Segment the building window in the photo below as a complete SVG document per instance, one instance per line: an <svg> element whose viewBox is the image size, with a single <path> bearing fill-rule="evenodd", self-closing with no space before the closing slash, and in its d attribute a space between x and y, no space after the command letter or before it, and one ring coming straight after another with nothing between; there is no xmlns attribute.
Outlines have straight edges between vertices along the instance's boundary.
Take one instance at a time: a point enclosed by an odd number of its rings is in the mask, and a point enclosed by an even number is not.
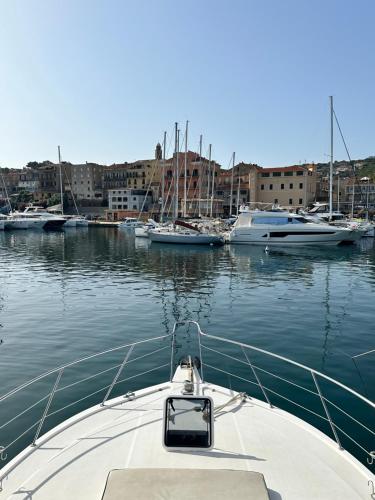
<svg viewBox="0 0 375 500"><path fill-rule="evenodd" d="M137 210L135 209L137 209L137 205L133 205L133 209Z"/></svg>
<svg viewBox="0 0 375 500"><path fill-rule="evenodd" d="M284 176L293 176L293 171L285 171L284 174Z"/></svg>
<svg viewBox="0 0 375 500"><path fill-rule="evenodd" d="M293 205L293 199L289 199L289 205Z"/></svg>
<svg viewBox="0 0 375 500"><path fill-rule="evenodd" d="M302 171L297 171L296 174L298 176L303 176L304 174L304 172Z"/></svg>
<svg viewBox="0 0 375 500"><path fill-rule="evenodd" d="M270 175L270 173L268 172L263 172L262 175L262 177L269 177Z"/></svg>
<svg viewBox="0 0 375 500"><path fill-rule="evenodd" d="M299 204L302 205L303 204L303 200L301 197L299 200Z"/></svg>
<svg viewBox="0 0 375 500"><path fill-rule="evenodd" d="M281 172L273 172L273 177L280 177L281 176Z"/></svg>
<svg viewBox="0 0 375 500"><path fill-rule="evenodd" d="M303 189L303 183L299 183L299 189Z"/></svg>
<svg viewBox="0 0 375 500"><path fill-rule="evenodd" d="M264 184L261 185L261 190L264 190Z"/></svg>
<svg viewBox="0 0 375 500"><path fill-rule="evenodd" d="M136 197L133 197L133 201L136 201Z"/></svg>
<svg viewBox="0 0 375 500"><path fill-rule="evenodd" d="M281 190L285 189L284 188L284 183L282 183L281 186Z"/></svg>
<svg viewBox="0 0 375 500"><path fill-rule="evenodd" d="M124 204L124 209L126 210L128 208L127 204Z"/></svg>
<svg viewBox="0 0 375 500"><path fill-rule="evenodd" d="M273 184L270 184L269 187L270 190L273 190Z"/></svg>
<svg viewBox="0 0 375 500"><path fill-rule="evenodd" d="M293 189L293 183L290 183L289 186L290 189Z"/></svg>

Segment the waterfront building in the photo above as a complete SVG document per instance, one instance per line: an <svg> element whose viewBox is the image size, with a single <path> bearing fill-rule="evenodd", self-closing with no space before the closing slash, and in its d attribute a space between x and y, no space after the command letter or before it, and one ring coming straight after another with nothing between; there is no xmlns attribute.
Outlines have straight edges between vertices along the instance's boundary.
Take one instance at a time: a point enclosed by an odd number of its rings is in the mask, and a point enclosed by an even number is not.
<svg viewBox="0 0 375 500"><path fill-rule="evenodd" d="M72 165L72 175L71 173L72 180L71 184L73 195L78 202L85 200L91 204L100 204L103 199L103 185L102 183L104 166L94 163L87 163L85 164L80 164Z"/></svg>
<svg viewBox="0 0 375 500"><path fill-rule="evenodd" d="M275 168L261 168L257 173L256 201L269 204L273 204L291 208L305 207L316 199L316 170L314 165L307 166L294 166Z"/></svg>
<svg viewBox="0 0 375 500"><path fill-rule="evenodd" d="M120 220L126 217L131 217L138 216L141 211L148 212L152 205L152 193L142 189L120 188L116 189L112 189L108 191L108 210L106 210L106 216L107 220Z"/></svg>
<svg viewBox="0 0 375 500"><path fill-rule="evenodd" d="M172 216L174 212L175 195L176 187L176 173L178 168L178 216L182 216L185 212L187 216L209 215L211 210L212 184L214 178L214 193L212 207L213 215L221 215L222 211L222 199L217 196L216 189L217 182L221 169L220 165L213 160L209 161L206 157L200 157L198 153L188 151L186 157L186 179L185 176L185 153L174 154L171 159L166 160L164 172L164 196L165 214ZM186 186L186 210L184 204L185 184Z"/></svg>
<svg viewBox="0 0 375 500"><path fill-rule="evenodd" d="M105 198L108 198L108 190L110 190L127 187L127 180L129 164L127 161L123 163L115 164L103 167L103 179L102 183L103 187L103 193Z"/></svg>
<svg viewBox="0 0 375 500"><path fill-rule="evenodd" d="M233 174L231 169L221 173L219 181L217 194L223 197L225 214L230 211L230 196L232 181L233 178L232 212L236 214L237 206L245 203L274 205L279 205L284 207L293 208L304 207L316 199L316 170L314 165L265 168L252 164L240 163L234 166Z"/></svg>

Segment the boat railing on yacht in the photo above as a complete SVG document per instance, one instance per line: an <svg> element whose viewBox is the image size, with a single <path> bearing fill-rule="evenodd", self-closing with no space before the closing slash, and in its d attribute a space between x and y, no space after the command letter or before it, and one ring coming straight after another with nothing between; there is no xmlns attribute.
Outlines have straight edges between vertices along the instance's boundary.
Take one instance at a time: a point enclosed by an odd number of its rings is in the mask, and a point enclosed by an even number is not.
<svg viewBox="0 0 375 500"><path fill-rule="evenodd" d="M2 417L0 424L0 457L4 464L13 458L0 475L0 489L3 480L17 465L52 436L61 431L61 426L69 426L69 418L80 416L80 421L95 413L109 409L128 400L136 399L138 390L160 383L172 382L178 354L181 346L177 339L177 329L182 325L195 326L197 330L196 365L200 372L202 383L214 383L220 386L229 386L233 391L233 398L241 397L251 401L262 400L282 418L287 412L294 415L333 438L339 450L347 450L369 468L374 467L375 453L375 433L373 428L375 405L369 399L325 374L282 356L245 343L204 333L197 322L188 321L175 324L172 333L126 344L81 358L40 375L0 397L0 413ZM216 407L215 412L220 412L222 408ZM159 385L157 391L164 390Z"/></svg>

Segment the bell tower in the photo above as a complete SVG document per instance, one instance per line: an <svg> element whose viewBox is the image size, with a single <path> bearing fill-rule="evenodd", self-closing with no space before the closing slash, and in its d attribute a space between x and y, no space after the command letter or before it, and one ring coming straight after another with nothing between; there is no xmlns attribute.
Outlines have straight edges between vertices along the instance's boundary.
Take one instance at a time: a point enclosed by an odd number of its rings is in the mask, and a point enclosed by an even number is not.
<svg viewBox="0 0 375 500"><path fill-rule="evenodd" d="M162 158L162 148L160 143L157 143L155 150L155 159L157 160L161 160Z"/></svg>

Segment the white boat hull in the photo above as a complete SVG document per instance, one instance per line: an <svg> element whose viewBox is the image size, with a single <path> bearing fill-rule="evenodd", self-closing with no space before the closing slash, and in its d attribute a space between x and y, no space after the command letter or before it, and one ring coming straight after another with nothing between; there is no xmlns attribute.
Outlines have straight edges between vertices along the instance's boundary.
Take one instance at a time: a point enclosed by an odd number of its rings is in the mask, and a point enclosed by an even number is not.
<svg viewBox="0 0 375 500"><path fill-rule="evenodd" d="M46 224L46 220L40 219L27 219L28 225L28 229L40 230L43 229L44 225Z"/></svg>
<svg viewBox="0 0 375 500"><path fill-rule="evenodd" d="M308 245L317 246L324 245L333 246L345 242L350 242L355 241L362 236L355 230L346 230L332 227L332 231L325 229L315 228L310 231L305 230L302 232L297 229L291 228L288 224L288 227L284 226L280 226L276 229L271 229L267 227L236 228L231 231L229 238L230 243L237 244L265 245L270 246L303 246Z"/></svg>
<svg viewBox="0 0 375 500"><path fill-rule="evenodd" d="M29 225L28 220L24 219L9 219L5 221L5 229L8 230L23 230L28 229Z"/></svg>
<svg viewBox="0 0 375 500"><path fill-rule="evenodd" d="M173 232L167 232L149 231L149 237L152 242L165 243L181 244L198 245L223 245L223 239L221 236L206 234L199 233L195 234L188 234Z"/></svg>
<svg viewBox="0 0 375 500"><path fill-rule="evenodd" d="M79 227L88 227L88 220L87 220L83 218L77 218L76 221L76 226Z"/></svg>
<svg viewBox="0 0 375 500"><path fill-rule="evenodd" d="M65 230L65 228L75 228L77 225L77 220L73 218L67 218L66 221L63 226Z"/></svg>
<svg viewBox="0 0 375 500"><path fill-rule="evenodd" d="M137 227L133 230L135 231L135 236L138 237L145 238L149 238L149 231L147 228L141 227Z"/></svg>

